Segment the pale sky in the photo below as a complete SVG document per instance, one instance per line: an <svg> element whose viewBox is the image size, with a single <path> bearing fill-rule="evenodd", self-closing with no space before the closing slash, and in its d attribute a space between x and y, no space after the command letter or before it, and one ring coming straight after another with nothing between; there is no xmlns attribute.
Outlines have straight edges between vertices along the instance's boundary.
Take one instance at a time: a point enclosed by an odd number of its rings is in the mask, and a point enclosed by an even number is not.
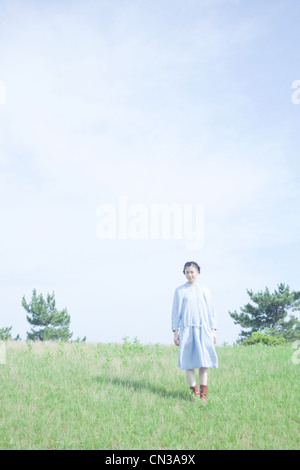
<svg viewBox="0 0 300 470"><path fill-rule="evenodd" d="M87 336L87 341L120 342L125 335L143 342L172 344L171 309L175 288L186 281L181 269L186 261L195 260L201 267L200 281L211 290L217 309L219 344L236 341L240 330L227 313L238 309L250 300L245 289L262 290L267 286L272 290L282 281L299 291L299 140L300 106L293 97L293 83L299 79L299 22L300 4L298 0L43 0L0 0L0 187L1 226L0 328L13 325L12 333L25 339L29 326L21 301L23 294L30 301L33 288L44 295L54 292L58 309L68 308L74 338ZM185 239L146 239L100 239L97 233L100 206L107 203L119 217L119 201L128 202L128 225L133 221L133 206L149 212L153 204L202 206L204 210L202 247L189 250Z"/></svg>

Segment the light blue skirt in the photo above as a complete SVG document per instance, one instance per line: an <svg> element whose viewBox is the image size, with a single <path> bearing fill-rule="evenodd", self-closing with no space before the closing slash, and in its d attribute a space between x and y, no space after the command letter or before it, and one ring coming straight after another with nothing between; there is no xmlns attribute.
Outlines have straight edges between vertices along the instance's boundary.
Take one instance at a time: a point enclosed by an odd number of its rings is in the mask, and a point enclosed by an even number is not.
<svg viewBox="0 0 300 470"><path fill-rule="evenodd" d="M218 368L218 358L215 349L211 329L203 325L199 327L188 327L180 329L179 334L179 345L178 366L182 369L211 368Z"/></svg>

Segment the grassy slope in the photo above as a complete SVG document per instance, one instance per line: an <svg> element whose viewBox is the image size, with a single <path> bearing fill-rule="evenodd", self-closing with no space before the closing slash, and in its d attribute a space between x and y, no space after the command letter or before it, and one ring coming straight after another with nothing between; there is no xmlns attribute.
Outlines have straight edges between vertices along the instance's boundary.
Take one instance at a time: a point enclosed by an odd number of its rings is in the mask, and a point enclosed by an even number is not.
<svg viewBox="0 0 300 470"><path fill-rule="evenodd" d="M209 370L209 403L205 406L200 401L191 399L184 373L177 368L177 350L175 346L143 345L125 342L121 345L113 344L35 344L29 346L19 342L7 343L7 365L0 365L0 449L182 449L186 450L203 449L299 449L299 365L293 364L292 359L293 350L290 345L273 347L259 345L244 347L239 346L218 348L219 370Z"/></svg>

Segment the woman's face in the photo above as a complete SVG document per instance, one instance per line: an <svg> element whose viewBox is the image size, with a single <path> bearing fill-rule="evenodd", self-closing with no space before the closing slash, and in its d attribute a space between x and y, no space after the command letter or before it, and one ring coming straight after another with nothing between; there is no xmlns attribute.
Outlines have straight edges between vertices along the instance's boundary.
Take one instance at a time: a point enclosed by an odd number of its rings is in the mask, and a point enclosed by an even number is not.
<svg viewBox="0 0 300 470"><path fill-rule="evenodd" d="M191 266L185 269L185 275L189 283L192 284L196 282L197 277L199 274L198 270L195 267Z"/></svg>

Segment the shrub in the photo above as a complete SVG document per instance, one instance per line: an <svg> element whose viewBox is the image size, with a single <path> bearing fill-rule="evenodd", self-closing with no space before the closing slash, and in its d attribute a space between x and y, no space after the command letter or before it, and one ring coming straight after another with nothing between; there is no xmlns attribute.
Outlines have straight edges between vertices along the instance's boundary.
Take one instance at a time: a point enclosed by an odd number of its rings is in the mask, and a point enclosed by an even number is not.
<svg viewBox="0 0 300 470"><path fill-rule="evenodd" d="M257 332L253 332L249 338L243 340L242 344L245 345L251 345L259 343L268 345L273 346L280 345L284 345L286 342L284 338L282 337L277 337L269 335L268 334L261 331L255 331Z"/></svg>
<svg viewBox="0 0 300 470"><path fill-rule="evenodd" d="M7 327L0 329L0 340L11 340L14 338L12 338L11 334L12 326L11 327ZM17 337L13 340L18 340L20 339L19 335L17 335Z"/></svg>

